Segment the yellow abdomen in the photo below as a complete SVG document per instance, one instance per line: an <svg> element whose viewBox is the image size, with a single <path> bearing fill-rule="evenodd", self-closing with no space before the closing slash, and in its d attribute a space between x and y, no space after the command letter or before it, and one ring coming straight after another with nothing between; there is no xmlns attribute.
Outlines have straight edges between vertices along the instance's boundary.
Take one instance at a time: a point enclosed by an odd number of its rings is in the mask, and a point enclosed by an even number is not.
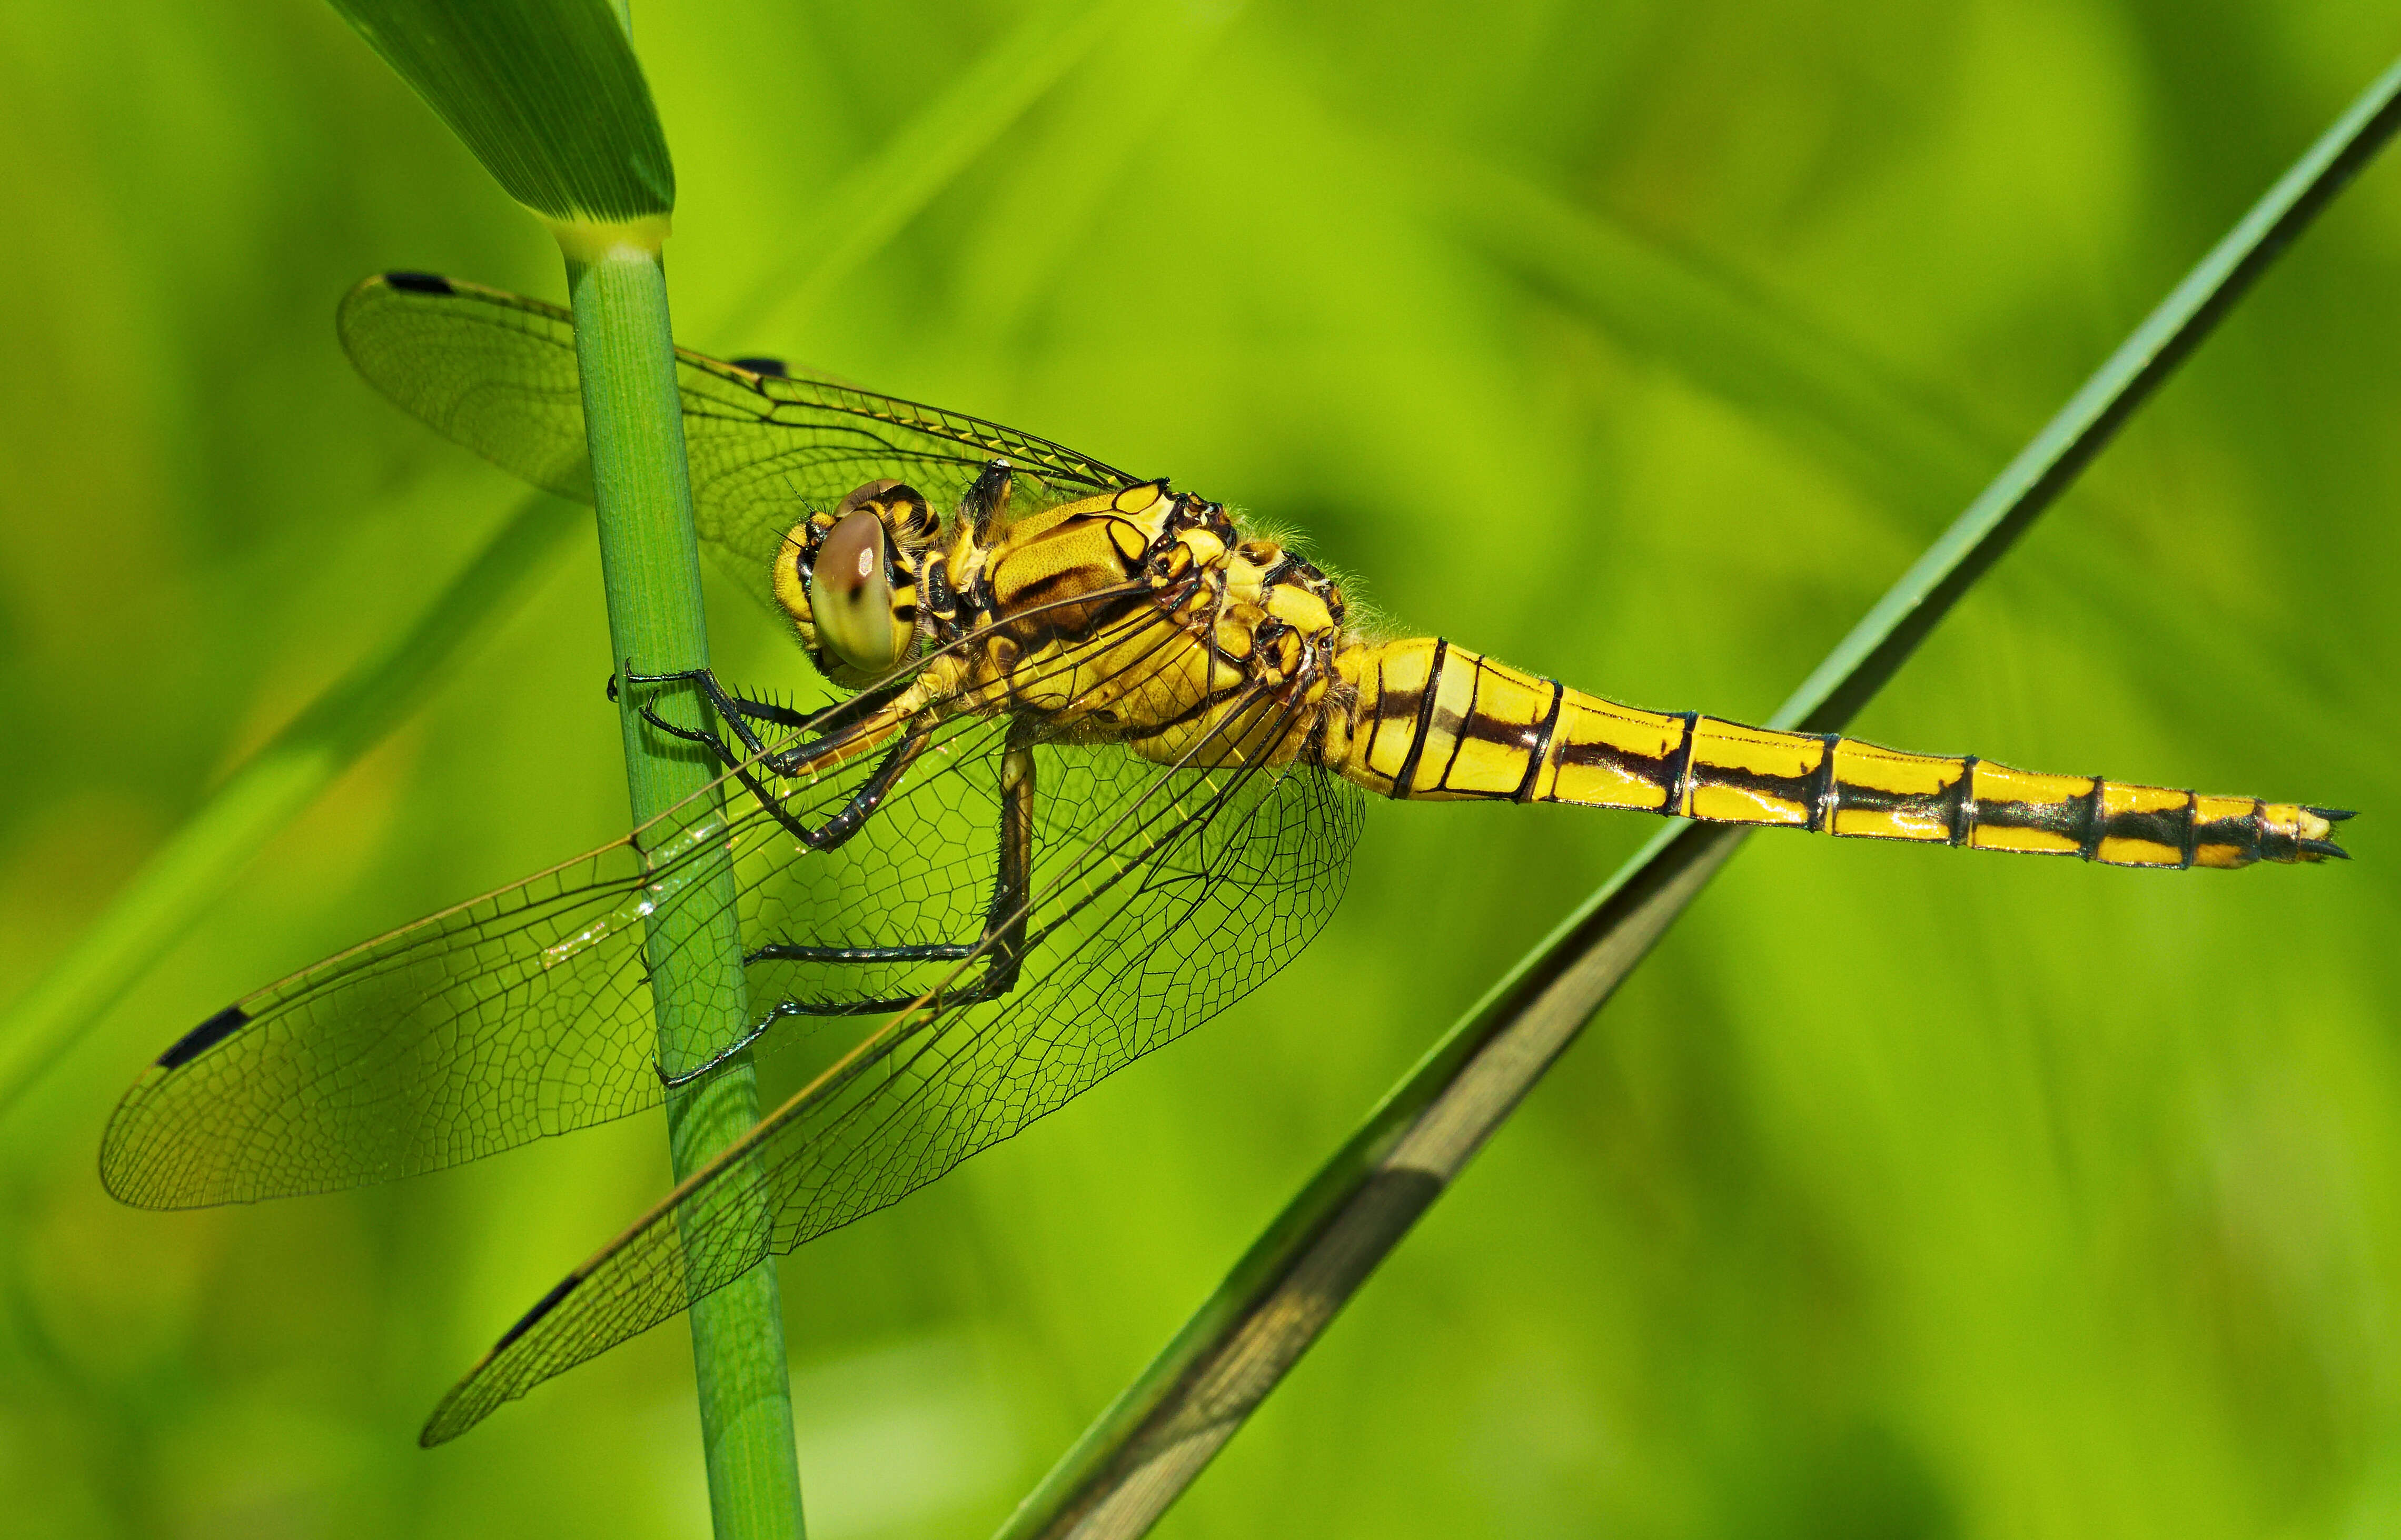
<svg viewBox="0 0 2401 1540"><path fill-rule="evenodd" d="M2095 777L2032 774L1978 759L1910 754L1847 738L1757 728L1691 713L1663 714L1629 708L1533 677L1435 638L1347 649L1338 663L1356 699L1347 736L1327 735L1328 767L1373 791L1401 800L1512 800L1617 807L1730 823L1789 826L1845 836L1905 840L2027 853L2067 855L2125 867L2239 867L2257 860L2312 861L2346 855L2330 836L2340 811L2111 782Z"/></svg>

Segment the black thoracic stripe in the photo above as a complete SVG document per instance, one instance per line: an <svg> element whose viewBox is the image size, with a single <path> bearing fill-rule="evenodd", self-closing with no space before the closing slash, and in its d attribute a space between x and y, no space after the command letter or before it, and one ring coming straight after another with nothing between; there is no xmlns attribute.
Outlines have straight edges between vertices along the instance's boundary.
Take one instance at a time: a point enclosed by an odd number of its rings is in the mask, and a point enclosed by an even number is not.
<svg viewBox="0 0 2401 1540"><path fill-rule="evenodd" d="M1425 738L1430 727L1441 674L1447 653L1447 639L1436 638L1416 714L1413 736L1389 795L1395 799L1405 798L1423 750Z"/></svg>
<svg viewBox="0 0 2401 1540"><path fill-rule="evenodd" d="M2197 857L2199 820L2197 806L2197 793L2188 788L2184 793L2186 800L2183 811L2181 836L2177 843L2181 851L2181 867L2188 870L2195 863Z"/></svg>
<svg viewBox="0 0 2401 1540"><path fill-rule="evenodd" d="M1073 647L1101 641L1101 632L1118 619L1123 612L1152 598L1146 592L1096 594L1086 605L1068 600L1042 612L1063 618L1077 608L1089 607L1092 611L1080 626L1072 627L1037 618L1013 621L1000 616L994 625L1008 626L1021 637L1021 644L1030 653L1053 641Z"/></svg>
<svg viewBox="0 0 2401 1540"><path fill-rule="evenodd" d="M1028 582L1012 597L1011 609L1030 609L1050 602L1059 588L1085 580L1086 572L1078 570L1066 570L1044 574Z"/></svg>
<svg viewBox="0 0 2401 1540"><path fill-rule="evenodd" d="M1488 666L1481 656L1475 661L1470 699L1461 714L1454 733L1451 751L1434 783L1437 789L1447 789L1451 771L1465 742L1477 722L1476 706L1480 696L1481 681Z"/></svg>
<svg viewBox="0 0 2401 1540"><path fill-rule="evenodd" d="M1200 701L1171 717L1158 722L1149 731L1130 736L1126 741L1132 743L1150 741L1214 709L1227 700L1253 688L1248 681L1238 678L1235 681L1202 697Z"/></svg>
<svg viewBox="0 0 2401 1540"><path fill-rule="evenodd" d="M1385 668L1380 657L1377 664L1377 708L1369 717L1369 729L1365 745L1359 758L1359 763L1370 766L1374 763L1374 751L1383 717L1383 704L1385 697Z"/></svg>
<svg viewBox="0 0 2401 1540"><path fill-rule="evenodd" d="M1692 711L1674 714L1682 722L1684 729L1679 748L1667 757L1663 766L1665 797L1662 812L1670 816L1682 816L1686 796L1685 783L1692 763L1699 713Z"/></svg>
<svg viewBox="0 0 2401 1540"><path fill-rule="evenodd" d="M2082 859L2091 860L2096 859L2103 835L2103 802L2107 783L2102 777L2094 775L2091 791L2082 800L2085 829L2080 832L2079 855Z"/></svg>
<svg viewBox="0 0 2401 1540"><path fill-rule="evenodd" d="M1834 749L1841 737L1838 734L1818 735L1821 745L1821 760L1808 779L1805 794L1809 814L1806 828L1813 832L1824 832L1830 829L1835 806Z"/></svg>
<svg viewBox="0 0 2401 1540"><path fill-rule="evenodd" d="M1960 774L1951 791L1948 822L1950 846L1961 847L1969 844L1978 821L1980 805L1973 792L1974 772L1979 762L1977 756L1969 755L1963 758Z"/></svg>
<svg viewBox="0 0 2401 1540"><path fill-rule="evenodd" d="M1564 688L1557 681L1551 681L1553 694L1545 715L1539 726L1530 749L1527 769L1519 786L1513 795L1513 800L1521 804L1530 803L1541 770L1547 756L1563 705Z"/></svg>

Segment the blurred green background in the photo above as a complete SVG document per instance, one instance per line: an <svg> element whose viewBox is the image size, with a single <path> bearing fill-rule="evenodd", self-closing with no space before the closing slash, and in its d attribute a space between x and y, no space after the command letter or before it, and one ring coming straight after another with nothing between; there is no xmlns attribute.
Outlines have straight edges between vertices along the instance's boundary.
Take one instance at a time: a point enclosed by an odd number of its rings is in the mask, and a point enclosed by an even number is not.
<svg viewBox="0 0 2401 1540"><path fill-rule="evenodd" d="M2180 876L1775 835L1753 843L1162 1528L1170 1535L2368 1536L2401 1528L2401 973L2394 679L2401 674L2401 164L2376 165L1863 718L1864 736L2033 766L2364 807L2349 867ZM712 352L771 351L1026 427L1297 529L1391 620L1640 704L1763 717L2012 448L2400 47L2401 19L2339 0L1112 5L1061 77L884 239L827 198L1028 17L1003 3L641 0L635 20L682 190L670 270L680 335ZM560 296L556 252L322 3L29 3L0 8L0 177L16 213L0 326L0 1003L27 987L217 783L319 691L418 612L518 503L515 486L395 413L350 375L330 327L335 299L367 271L414 266ZM666 1187L665 1138L650 1118L377 1191L194 1215L131 1213L101 1194L91 1157L112 1099L158 1048L236 994L369 933L615 835L625 807L594 548L582 524L492 639L291 827L0 1124L0 1526L13 1535L696 1535L707 1525L685 1335L656 1330L429 1455L412 1438L432 1399L540 1291ZM1368 1105L1498 972L1654 829L1634 816L1434 804L1375 810L1344 910L1301 961L1232 1012L903 1205L804 1249L783 1271L812 1531L823 1539L984 1533L1172 1331ZM720 665L736 679L801 686L807 666L730 592L715 605ZM865 259L800 279L848 241Z"/></svg>

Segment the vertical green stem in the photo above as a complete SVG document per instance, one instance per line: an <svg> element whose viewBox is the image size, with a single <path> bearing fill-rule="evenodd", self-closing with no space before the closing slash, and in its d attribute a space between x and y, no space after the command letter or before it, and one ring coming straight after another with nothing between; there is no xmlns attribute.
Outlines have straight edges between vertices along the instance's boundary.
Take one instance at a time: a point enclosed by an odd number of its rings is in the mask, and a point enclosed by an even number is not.
<svg viewBox="0 0 2401 1540"><path fill-rule="evenodd" d="M696 546L664 275L655 251L621 245L569 266L612 643L619 671L670 673L706 667L707 656ZM769 1258L735 1284L694 1302L690 1315L715 1534L725 1540L803 1533L776 1275ZM660 1063L673 1073L705 1061L711 1046L737 1038L748 1009L731 865L708 879L711 887L652 919L647 950L658 1024ZM620 697L632 814L638 825L679 806L686 828L720 818L714 765L705 752L650 730L635 708L645 697L670 722L697 726L706 708L696 689L683 684L655 693L621 687ZM667 1099L672 1156L679 1180L747 1131L759 1118L755 1073L747 1053Z"/></svg>

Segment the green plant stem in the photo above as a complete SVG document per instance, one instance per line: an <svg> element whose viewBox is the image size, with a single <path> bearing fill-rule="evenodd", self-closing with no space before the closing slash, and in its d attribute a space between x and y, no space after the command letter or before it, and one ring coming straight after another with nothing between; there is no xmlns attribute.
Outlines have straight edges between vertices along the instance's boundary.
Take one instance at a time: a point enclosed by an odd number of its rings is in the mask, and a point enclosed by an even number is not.
<svg viewBox="0 0 2401 1540"><path fill-rule="evenodd" d="M1007 1540L1063 1536L1117 1540L1146 1533L1291 1368L1740 844L1745 833L1726 826L1683 823L1664 832L1493 986L1389 1094L1258 1239L1199 1312L1058 1464L998 1533ZM2396 62L2296 162L1873 609L1777 713L1775 725L1833 732L1866 702L1972 584L2064 490L2285 246L2401 126L2401 62Z"/></svg>
<svg viewBox="0 0 2401 1540"><path fill-rule="evenodd" d="M569 281L614 658L623 672L674 673L708 665L700 577L664 274L654 252L626 247L569 260ZM715 1533L723 1540L803 1534L800 1494L776 1274L771 1260L693 1304L690 1315ZM715 873L705 900L677 904L649 921L647 956L659 1028L659 1061L671 1074L698 1066L715 1045L739 1038L748 1007L731 863ZM705 722L699 693L687 683L658 690L624 685L620 696L632 815L638 826L679 807L686 828L720 818L715 763L699 748L656 734L637 709L646 699L669 720L692 727ZM759 1113L754 1066L746 1053L667 1098L673 1168L679 1180L749 1129Z"/></svg>
<svg viewBox="0 0 2401 1540"><path fill-rule="evenodd" d="M566 546L580 524L568 503L539 494L527 497L486 546L408 628L355 666L232 774L128 882L104 912L0 1020L0 1112L4 1112L218 899L256 851L367 749L410 714L496 626Z"/></svg>

